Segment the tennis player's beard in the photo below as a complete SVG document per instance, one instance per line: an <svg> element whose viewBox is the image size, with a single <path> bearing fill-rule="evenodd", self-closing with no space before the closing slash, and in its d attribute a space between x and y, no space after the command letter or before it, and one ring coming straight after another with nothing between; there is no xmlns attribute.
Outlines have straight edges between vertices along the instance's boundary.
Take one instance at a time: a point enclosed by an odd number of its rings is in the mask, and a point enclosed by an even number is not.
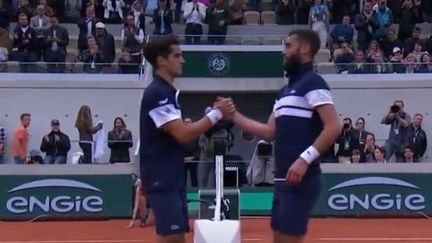
<svg viewBox="0 0 432 243"><path fill-rule="evenodd" d="M289 77L290 77L297 73L299 70L301 66L301 59L299 55L295 54L290 57L285 59L284 62L284 68L286 72L286 76Z"/></svg>

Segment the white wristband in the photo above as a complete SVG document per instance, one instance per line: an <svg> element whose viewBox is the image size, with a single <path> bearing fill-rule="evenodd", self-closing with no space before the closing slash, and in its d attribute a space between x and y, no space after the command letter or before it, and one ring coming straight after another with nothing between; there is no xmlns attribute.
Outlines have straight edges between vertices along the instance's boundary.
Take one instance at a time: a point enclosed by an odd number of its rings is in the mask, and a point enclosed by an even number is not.
<svg viewBox="0 0 432 243"><path fill-rule="evenodd" d="M222 112L218 109L212 109L211 111L206 114L206 115L210 120L213 125L214 125L218 122L223 118L223 116Z"/></svg>
<svg viewBox="0 0 432 243"><path fill-rule="evenodd" d="M320 154L312 145L306 149L300 156L303 159L309 164L310 164L317 159L320 155Z"/></svg>

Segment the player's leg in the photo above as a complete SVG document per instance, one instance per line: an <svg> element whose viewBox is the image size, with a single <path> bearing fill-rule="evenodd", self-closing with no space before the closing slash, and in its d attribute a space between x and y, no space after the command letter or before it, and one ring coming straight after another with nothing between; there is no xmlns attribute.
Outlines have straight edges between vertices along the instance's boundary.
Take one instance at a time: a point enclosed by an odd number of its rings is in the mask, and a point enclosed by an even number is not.
<svg viewBox="0 0 432 243"><path fill-rule="evenodd" d="M308 219L313 207L319 196L321 188L321 176L313 176L315 177L304 178L300 184L296 185L288 185L283 182L279 182L275 184L275 190L272 211L272 215L271 226L274 231L273 242L276 243L294 243L303 242L303 238L307 231Z"/></svg>
<svg viewBox="0 0 432 243"><path fill-rule="evenodd" d="M189 232L188 215L186 196L186 191L169 191L167 192L153 192L146 195L149 203L153 211L155 219L156 231L159 243L184 243L185 239L184 234Z"/></svg>

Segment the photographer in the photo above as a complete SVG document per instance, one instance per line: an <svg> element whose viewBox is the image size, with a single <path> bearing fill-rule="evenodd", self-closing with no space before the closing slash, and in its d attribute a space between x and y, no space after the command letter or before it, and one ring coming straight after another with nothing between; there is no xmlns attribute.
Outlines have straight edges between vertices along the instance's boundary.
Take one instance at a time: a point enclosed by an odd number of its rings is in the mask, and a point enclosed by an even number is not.
<svg viewBox="0 0 432 243"><path fill-rule="evenodd" d="M353 148L358 148L357 143L358 145L358 140L355 139L354 136L352 124L352 119L350 118L344 118L343 121L343 126L341 134L339 138L336 142L339 146L337 154L338 162L341 163L350 163L351 156Z"/></svg>
<svg viewBox="0 0 432 243"><path fill-rule="evenodd" d="M401 100L396 100L392 106L391 105L390 110L383 118L380 124L390 125L391 127L389 132L389 136L385 143L383 147L386 152L388 162L394 153L397 161L395 162L403 162L402 151L402 147L407 134L410 123L411 118L409 114L404 111L404 102Z"/></svg>

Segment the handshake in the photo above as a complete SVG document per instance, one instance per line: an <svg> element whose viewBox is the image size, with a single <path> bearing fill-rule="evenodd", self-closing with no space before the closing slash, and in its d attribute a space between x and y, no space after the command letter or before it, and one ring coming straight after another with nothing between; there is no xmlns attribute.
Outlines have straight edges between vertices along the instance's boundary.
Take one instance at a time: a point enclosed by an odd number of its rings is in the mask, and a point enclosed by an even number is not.
<svg viewBox="0 0 432 243"><path fill-rule="evenodd" d="M213 107L207 107L205 111L206 116L210 119L213 124L217 123L220 119L230 120L232 119L236 111L235 105L234 104L231 98L218 97L214 103L213 102Z"/></svg>

